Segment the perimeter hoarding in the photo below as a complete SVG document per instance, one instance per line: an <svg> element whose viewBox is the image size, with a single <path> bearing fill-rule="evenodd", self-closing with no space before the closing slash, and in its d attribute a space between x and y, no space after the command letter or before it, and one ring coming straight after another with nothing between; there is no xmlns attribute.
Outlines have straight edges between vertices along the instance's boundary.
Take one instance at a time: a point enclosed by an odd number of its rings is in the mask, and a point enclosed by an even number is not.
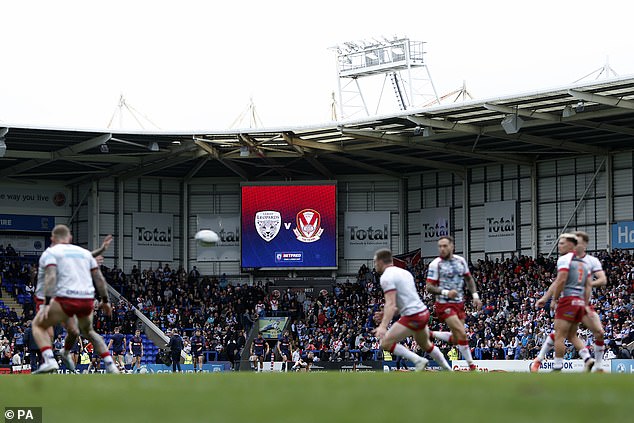
<svg viewBox="0 0 634 423"><path fill-rule="evenodd" d="M322 184L290 185L243 185L241 200L241 228L242 232L241 247L241 267L246 268L262 268L266 269L289 268L324 268L333 269L337 267L337 239L336 184Z"/></svg>
<svg viewBox="0 0 634 423"><path fill-rule="evenodd" d="M474 360L479 372L530 372L529 368L533 360ZM573 360L564 360L562 371L566 373L577 373L584 372L584 361L579 359ZM465 360L455 360L450 363L454 371L469 371L469 366ZM538 372L551 372L554 361L544 361ZM611 372L611 360L604 360L602 368L605 372Z"/></svg>

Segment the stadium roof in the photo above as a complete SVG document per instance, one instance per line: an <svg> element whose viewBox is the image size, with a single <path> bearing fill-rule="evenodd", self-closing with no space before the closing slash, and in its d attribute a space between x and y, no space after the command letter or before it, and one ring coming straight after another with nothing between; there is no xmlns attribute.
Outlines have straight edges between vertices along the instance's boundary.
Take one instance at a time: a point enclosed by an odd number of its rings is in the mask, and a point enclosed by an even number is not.
<svg viewBox="0 0 634 423"><path fill-rule="evenodd" d="M186 132L146 132L25 127L0 124L0 142L4 139L6 151L0 162L0 176L5 180L58 179L70 185L80 181L111 176L126 178L146 175L189 179L193 177L239 177L245 180L272 179L333 179L342 174L382 173L396 177L433 169L447 170L463 175L465 168L490 163L531 164L538 160L569 155L598 155L634 149L634 77L611 79L518 95L411 110L389 115L300 127ZM517 131L516 117L523 121ZM105 142L109 152L100 151ZM507 130L501 125L506 117ZM152 142L159 148L149 149Z"/></svg>

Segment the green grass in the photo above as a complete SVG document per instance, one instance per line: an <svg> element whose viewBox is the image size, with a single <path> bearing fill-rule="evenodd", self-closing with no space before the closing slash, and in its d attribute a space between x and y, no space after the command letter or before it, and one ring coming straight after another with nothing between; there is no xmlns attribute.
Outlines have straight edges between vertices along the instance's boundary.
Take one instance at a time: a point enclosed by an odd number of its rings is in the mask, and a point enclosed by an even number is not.
<svg viewBox="0 0 634 423"><path fill-rule="evenodd" d="M556 422L634 422L634 375L605 374L432 373L372 373L254 374L250 373L123 375L78 375L0 376L0 406L43 406L43 422L175 422L231 422L260 423L268 421L280 423L384 422L396 423L425 422L499 422L510 423L533 422L541 423Z"/></svg>

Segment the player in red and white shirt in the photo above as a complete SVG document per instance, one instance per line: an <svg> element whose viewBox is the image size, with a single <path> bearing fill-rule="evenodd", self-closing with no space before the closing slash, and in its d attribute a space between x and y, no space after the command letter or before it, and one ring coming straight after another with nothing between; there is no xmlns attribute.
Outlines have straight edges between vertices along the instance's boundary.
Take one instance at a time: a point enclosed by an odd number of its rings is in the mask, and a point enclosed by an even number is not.
<svg viewBox="0 0 634 423"><path fill-rule="evenodd" d="M391 251L387 249L381 249L376 252L374 258L374 265L377 272L380 276L380 281L385 297L385 304L380 325L374 331L375 336L380 339L382 349L405 358L415 364L417 371L423 371L429 361L413 352L399 342L412 335L417 342L443 369L452 371L441 351L430 342L428 329L429 311L418 295L413 275L408 271L394 266ZM388 331L388 326L397 312L402 316ZM382 316L379 312L376 317Z"/></svg>
<svg viewBox="0 0 634 423"><path fill-rule="evenodd" d="M588 266L591 273L590 282L591 287L599 287L607 284L607 277L598 258L586 253L589 240L589 236L586 232L578 231L573 234L577 236L577 244L575 248L575 254L579 258ZM605 333L598 314L589 303L586 307L586 313L582 319L582 323L593 332L594 338L594 345L595 361L591 369L596 372L603 372L602 368L604 349L604 339ZM531 364L530 368L531 372L538 372L541 365L549 351L554 347L555 335L553 331L545 340L538 355ZM554 292L555 283L553 282L544 296L535 304L539 307L543 307ZM577 350L582 351L585 347L585 343L577 337L574 345Z"/></svg>
<svg viewBox="0 0 634 423"><path fill-rule="evenodd" d="M463 296L465 282L471 294L474 306L478 311L483 306L476 290L475 282L471 274L466 260L462 257L454 254L454 241L452 236L443 236L438 239L439 256L430 263L428 270L426 287L428 292L436 295L435 309L437 318L441 321L446 323L451 332L431 331L431 337L457 345L458 349L468 364L471 371L475 371L477 368L473 360L467 339L465 328L465 313Z"/></svg>
<svg viewBox="0 0 634 423"><path fill-rule="evenodd" d="M563 367L563 358L565 351L565 339L569 340L579 352L580 357L584 360L587 372L591 370L595 362L583 342L578 338L577 333L578 326L586 315L591 292L591 269L581 258L576 255L575 250L578 244L578 237L571 233L565 233L559 236L558 248L561 255L557 262L557 276L553 286L551 308L556 310L554 323L555 335L554 343L555 347L555 356L553 366L553 371L561 371ZM535 304L539 307L543 307L550 296L550 290ZM530 369L533 371L533 364Z"/></svg>
<svg viewBox="0 0 634 423"><path fill-rule="evenodd" d="M53 229L51 238L52 244L40 258L40 266L45 267L44 282L45 301L32 324L33 335L41 351L44 362L36 373L55 372L59 367L54 358L48 328L77 316L80 333L91 341L106 364L106 370L110 373L119 373L102 338L93 330L92 321L94 306L95 285L101 297L101 307L108 317L112 314L112 308L109 303L105 280L90 252L82 248L71 244L72 236L68 227L64 225L58 225Z"/></svg>

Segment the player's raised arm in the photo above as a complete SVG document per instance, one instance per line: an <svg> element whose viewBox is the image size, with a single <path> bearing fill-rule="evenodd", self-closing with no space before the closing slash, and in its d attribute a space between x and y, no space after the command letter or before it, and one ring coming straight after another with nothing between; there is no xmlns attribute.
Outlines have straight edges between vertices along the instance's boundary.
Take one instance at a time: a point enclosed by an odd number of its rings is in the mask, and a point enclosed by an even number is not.
<svg viewBox="0 0 634 423"><path fill-rule="evenodd" d="M95 250L91 251L92 256L95 257L102 255L109 247L114 237L110 234L104 238L104 240L99 248Z"/></svg>
<svg viewBox="0 0 634 423"><path fill-rule="evenodd" d="M478 294L475 281L473 277L470 273L464 274L464 280L466 284L468 289L472 296L473 304L478 310L482 308L482 303Z"/></svg>

